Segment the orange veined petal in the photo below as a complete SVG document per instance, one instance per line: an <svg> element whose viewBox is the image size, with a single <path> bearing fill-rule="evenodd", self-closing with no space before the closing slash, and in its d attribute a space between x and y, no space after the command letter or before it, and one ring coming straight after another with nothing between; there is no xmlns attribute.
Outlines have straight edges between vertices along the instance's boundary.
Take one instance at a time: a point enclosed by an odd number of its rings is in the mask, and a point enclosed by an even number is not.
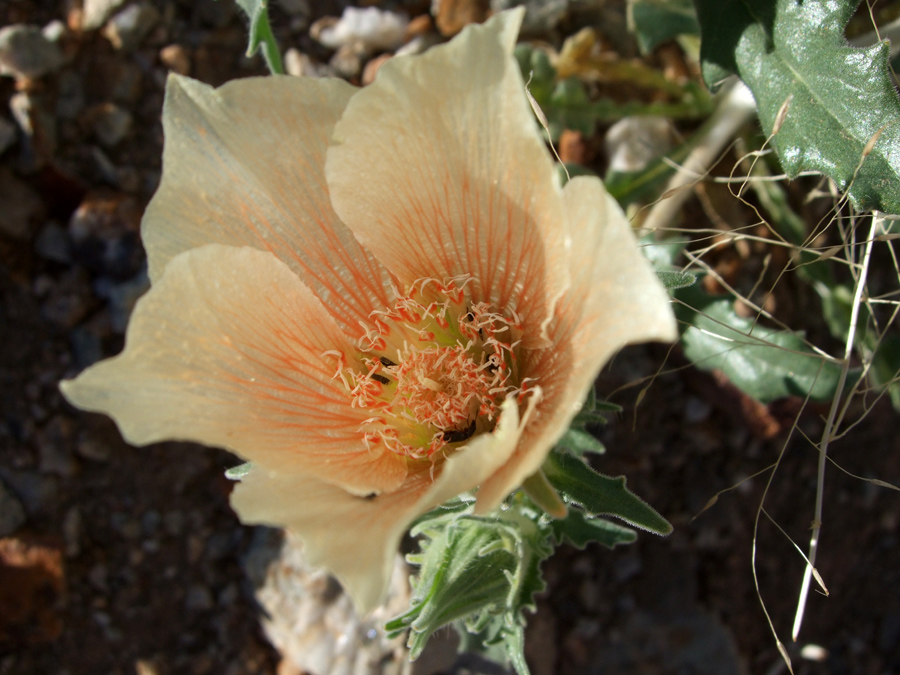
<svg viewBox="0 0 900 675"><path fill-rule="evenodd" d="M128 329L123 353L89 368L77 378L60 385L68 400L83 409L105 413L114 418L127 441L136 445L175 439L190 440L231 450L242 457L273 470L308 472L312 476L361 494L395 489L406 477L405 460L379 448L367 449L359 429L367 412L352 407L342 380L334 378L337 362L332 353L352 355L356 350L316 298L287 266L269 252L213 244L191 250L172 259L164 275L136 305Z"/></svg>
<svg viewBox="0 0 900 675"><path fill-rule="evenodd" d="M231 82L217 89L185 77L169 75L163 115L165 138L162 184L147 209L141 232L148 255L151 280L155 283L175 254L212 242L271 251L297 273L349 335L359 337L359 320L366 320L373 309L383 309L391 298L389 273L358 242L332 209L324 176L326 142L355 88L340 80L285 77L248 78Z"/></svg>
<svg viewBox="0 0 900 675"><path fill-rule="evenodd" d="M538 469L578 412L599 371L614 353L627 344L648 341L675 341L677 329L669 298L649 264L639 251L629 224L618 205L597 178L577 176L567 184L564 192L568 216L579 244L572 252L572 286L558 304L549 334L554 346L544 350L527 350L524 355L523 371L543 388L544 396L537 408L534 421L526 428L516 454L481 486L478 496L477 512L487 512Z"/></svg>
<svg viewBox="0 0 900 675"><path fill-rule="evenodd" d="M487 302L502 311L518 312L526 326L525 345L540 344L543 325L551 315L553 303L567 285L566 260L569 238L558 177L526 99L522 79L512 53L522 15L520 11L504 12L482 26L469 26L459 37L416 58L398 57L384 63L374 83L353 96L335 129L333 143L327 152L326 175L335 210L363 244L406 286L420 278L444 278L470 274L472 300Z"/></svg>
<svg viewBox="0 0 900 675"><path fill-rule="evenodd" d="M362 612L380 604L388 587L394 558L401 538L413 519L455 496L472 489L507 460L515 448L522 431L517 407L513 399L508 399L494 433L481 435L441 464L419 463L402 485L392 492L368 498L353 495L301 473L271 472L254 469L236 486L231 503L244 522L284 526L296 533L304 543L304 552L310 564L324 566L340 580Z"/></svg>

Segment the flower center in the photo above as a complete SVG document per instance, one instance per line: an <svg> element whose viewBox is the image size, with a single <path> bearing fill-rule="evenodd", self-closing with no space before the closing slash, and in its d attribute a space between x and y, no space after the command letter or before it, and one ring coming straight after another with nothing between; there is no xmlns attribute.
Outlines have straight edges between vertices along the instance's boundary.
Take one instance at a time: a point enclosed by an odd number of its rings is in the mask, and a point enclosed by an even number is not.
<svg viewBox="0 0 900 675"><path fill-rule="evenodd" d="M468 303L465 294L466 279L454 279L440 283L430 278L413 284L408 294L397 300L393 307L373 313L359 346L360 353L355 365L347 363L339 352L327 352L340 360L335 377L341 378L349 393L353 406L372 410L373 415L363 423L364 440L370 447L382 443L391 451L413 459L432 458L436 453L453 449L476 434L493 430L504 398L520 389L515 352L520 330L518 316L507 317L484 303Z"/></svg>

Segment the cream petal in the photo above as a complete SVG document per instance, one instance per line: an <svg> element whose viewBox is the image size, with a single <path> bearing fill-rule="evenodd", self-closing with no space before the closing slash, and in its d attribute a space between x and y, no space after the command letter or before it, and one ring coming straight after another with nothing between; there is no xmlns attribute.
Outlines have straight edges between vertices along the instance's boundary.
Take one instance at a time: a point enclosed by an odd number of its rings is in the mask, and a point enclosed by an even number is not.
<svg viewBox="0 0 900 675"><path fill-rule="evenodd" d="M303 474L254 470L237 485L231 497L232 505L245 523L275 525L289 528L302 539L307 560L313 565L324 567L340 580L361 611L369 611L381 602L388 587L394 558L401 538L413 519L450 498L473 488L506 461L513 452L521 432L517 407L511 398L506 404L494 432L480 436L434 469L434 479L431 465L420 465L398 490L371 498L358 497Z"/></svg>
<svg viewBox="0 0 900 675"><path fill-rule="evenodd" d="M567 285L566 259L569 242L557 172L538 132L512 52L523 12L513 11L500 14L482 26L472 25L447 45L436 47L416 58L396 57L383 64L374 83L355 95L335 128L333 142L327 153L326 174L335 210L366 247L406 285L419 278L443 278L470 273L476 282L470 286L474 300L487 300L499 308L518 311L527 326L525 341L537 345L545 319L550 318L554 301Z"/></svg>
<svg viewBox="0 0 900 675"><path fill-rule="evenodd" d="M350 336L359 337L359 320L367 320L372 309L383 309L391 299L389 274L341 222L331 207L324 172L326 145L332 129L356 89L339 80L284 77L251 78L233 81L217 89L184 77L169 75L163 115L165 137L162 184L147 209L141 232L148 254L151 280L157 280L170 260L179 253L212 242L271 251L296 272Z"/></svg>
<svg viewBox="0 0 900 675"><path fill-rule="evenodd" d="M577 177L566 185L565 194L568 217L579 243L572 255L572 286L557 306L555 319L548 330L554 345L551 349L526 351L522 370L544 389L544 400L538 405L534 422L527 427L514 457L488 480L478 492L478 512L488 511L538 469L578 412L600 369L616 351L627 344L648 341L675 341L677 329L669 298L654 272L639 250L628 222L618 205L597 178Z"/></svg>
<svg viewBox="0 0 900 675"><path fill-rule="evenodd" d="M288 471L304 470L320 478L363 494L395 489L406 476L405 461L390 452L367 451L358 428L367 413L352 407L341 379L335 379L337 360L323 353L333 350L352 355L356 352L320 303L289 268L270 253L215 244L193 249L172 259L165 274L137 304L128 327L125 351L88 369L77 378L60 385L69 401L81 409L105 413L114 418L127 441L137 446L170 439L190 440L225 448L270 468Z"/></svg>

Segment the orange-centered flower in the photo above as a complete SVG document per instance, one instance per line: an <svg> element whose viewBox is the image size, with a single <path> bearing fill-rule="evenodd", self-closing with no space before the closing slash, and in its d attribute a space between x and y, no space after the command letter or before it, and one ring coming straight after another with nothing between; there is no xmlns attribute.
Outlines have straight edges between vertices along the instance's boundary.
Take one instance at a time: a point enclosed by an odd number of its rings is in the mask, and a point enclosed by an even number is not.
<svg viewBox="0 0 900 675"><path fill-rule="evenodd" d="M399 540L413 518L454 496L477 488L477 512L488 512L533 473L568 426L603 363L626 342L675 339L675 325L666 294L642 257L621 211L596 178L575 178L563 188L534 121L512 53L522 13L506 12L419 57L394 57L382 67L374 84L360 90L338 80L274 77L239 80L216 89L174 74L168 81L163 119L166 136L163 178L141 226L153 285L132 313L123 354L91 367L61 388L75 406L112 415L128 442L139 445L170 439L188 439L228 449L255 464L233 492L232 504L245 522L284 525L304 540L308 559L337 575L362 609L377 605L385 590Z"/></svg>

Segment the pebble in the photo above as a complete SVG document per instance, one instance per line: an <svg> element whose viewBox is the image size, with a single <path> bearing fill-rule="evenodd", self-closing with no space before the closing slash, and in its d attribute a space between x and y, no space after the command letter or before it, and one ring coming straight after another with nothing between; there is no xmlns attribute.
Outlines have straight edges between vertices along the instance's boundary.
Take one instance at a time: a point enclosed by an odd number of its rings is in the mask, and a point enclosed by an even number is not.
<svg viewBox="0 0 900 675"><path fill-rule="evenodd" d="M316 22L310 29L310 35L321 44L332 49L353 46L356 50L369 53L377 51L393 50L405 43L409 21L405 15L372 7L363 8L347 7L340 18L327 17Z"/></svg>
<svg viewBox="0 0 900 675"><path fill-rule="evenodd" d="M81 512L77 506L72 506L66 513L63 519L62 526L62 531L65 544L65 555L70 558L78 556L81 551L81 543L80 543L83 526Z"/></svg>
<svg viewBox="0 0 900 675"><path fill-rule="evenodd" d="M139 236L141 210L134 198L124 194L107 190L91 191L84 198L69 220L68 231L72 241L73 254L78 262L96 274L108 277L107 285L130 278L140 271L143 259Z"/></svg>
<svg viewBox="0 0 900 675"><path fill-rule="evenodd" d="M133 118L129 111L113 103L104 103L96 106L90 110L88 114L91 121L91 128L96 139L104 146L110 148L115 146L124 139L131 130Z"/></svg>
<svg viewBox="0 0 900 675"><path fill-rule="evenodd" d="M214 605L212 596L209 590L204 586L197 584L193 584L188 590L185 599L185 608L189 611L204 611L212 609Z"/></svg>
<svg viewBox="0 0 900 675"><path fill-rule="evenodd" d="M36 472L11 469L0 465L0 476L5 484L15 495L24 507L27 515L32 516L39 513L56 498L58 487L57 481L54 477L42 475Z"/></svg>
<svg viewBox="0 0 900 675"><path fill-rule="evenodd" d="M4 205L0 211L0 234L18 240L27 240L35 233L44 211L42 200L36 191L4 167L0 167L0 204Z"/></svg>
<svg viewBox="0 0 900 675"><path fill-rule="evenodd" d="M352 79L358 76L362 68L362 55L354 45L344 45L338 49L329 61L329 65L338 75L348 79Z"/></svg>
<svg viewBox="0 0 900 675"><path fill-rule="evenodd" d="M161 49L159 53L159 61L171 71L181 75L186 76L190 74L191 66L190 51L184 46L177 44L171 44Z"/></svg>
<svg viewBox="0 0 900 675"><path fill-rule="evenodd" d="M53 158L57 144L57 130L56 121L51 111L47 109L41 96L28 91L21 91L12 95L9 100L10 111L22 134L22 155L20 162L23 171L30 173L37 171Z"/></svg>
<svg viewBox="0 0 900 675"><path fill-rule="evenodd" d="M40 257L53 262L68 264L72 262L71 247L66 230L54 221L50 221L41 229L35 241L35 251Z"/></svg>
<svg viewBox="0 0 900 675"><path fill-rule="evenodd" d="M518 6L524 6L526 11L520 33L524 36L529 35L545 35L552 32L565 17L569 11L571 0L490 0L491 10L496 13Z"/></svg>
<svg viewBox="0 0 900 675"><path fill-rule="evenodd" d="M374 81L380 67L391 58L391 54L383 54L372 59L366 64L362 74L361 82L363 86L366 86Z"/></svg>
<svg viewBox="0 0 900 675"><path fill-rule="evenodd" d="M27 518L24 508L19 500L0 482L0 538L9 536L25 523Z"/></svg>
<svg viewBox="0 0 900 675"><path fill-rule="evenodd" d="M57 81L56 114L60 119L75 120L85 107L85 95L81 77L75 71L67 69L61 72Z"/></svg>
<svg viewBox="0 0 900 675"><path fill-rule="evenodd" d="M89 438L80 438L76 445L76 453L81 457L95 462L102 463L108 462L111 456L111 449L109 445L95 439Z"/></svg>
<svg viewBox="0 0 900 675"><path fill-rule="evenodd" d="M39 78L60 68L64 62L64 55L58 44L49 40L38 26L18 24L0 28L0 74L26 79L34 79Z"/></svg>
<svg viewBox="0 0 900 675"><path fill-rule="evenodd" d="M124 282L118 283L112 281L108 278L99 278L95 284L95 291L98 296L106 299L109 304L110 326L115 333L124 334L132 311L137 300L146 292L150 285L145 269L133 278Z"/></svg>
<svg viewBox="0 0 900 675"><path fill-rule="evenodd" d="M0 156L15 143L16 137L16 126L4 118L0 117Z"/></svg>
<svg viewBox="0 0 900 675"><path fill-rule="evenodd" d="M123 4L126 0L84 0L81 24L81 28L86 31L96 30L102 26L113 12Z"/></svg>
<svg viewBox="0 0 900 675"><path fill-rule="evenodd" d="M55 474L65 478L70 477L75 473L77 466L75 459L72 453L71 442L74 425L73 420L58 414L37 433L36 443L39 459L39 468L42 473Z"/></svg>
<svg viewBox="0 0 900 675"><path fill-rule="evenodd" d="M128 52L136 49L155 26L160 18L160 14L153 5L148 2L141 2L128 6L116 14L107 22L102 31L103 35L108 39L115 49Z"/></svg>
<svg viewBox="0 0 900 675"><path fill-rule="evenodd" d="M33 648L39 644L52 641L59 637L63 627L60 611L65 583L61 550L57 547L22 538L0 538L0 569L4 570L3 610L0 614L0 643L28 644Z"/></svg>
<svg viewBox="0 0 900 675"><path fill-rule="evenodd" d="M455 35L467 25L474 23L483 23L489 15L490 7L488 0L432 0L432 13L435 18L435 23L439 31L443 36L448 37Z"/></svg>
<svg viewBox="0 0 900 675"><path fill-rule="evenodd" d="M616 123L607 131L604 141L609 159L609 171L626 173L640 171L669 150L672 144L672 125L666 118L654 116L637 116L625 118Z"/></svg>

